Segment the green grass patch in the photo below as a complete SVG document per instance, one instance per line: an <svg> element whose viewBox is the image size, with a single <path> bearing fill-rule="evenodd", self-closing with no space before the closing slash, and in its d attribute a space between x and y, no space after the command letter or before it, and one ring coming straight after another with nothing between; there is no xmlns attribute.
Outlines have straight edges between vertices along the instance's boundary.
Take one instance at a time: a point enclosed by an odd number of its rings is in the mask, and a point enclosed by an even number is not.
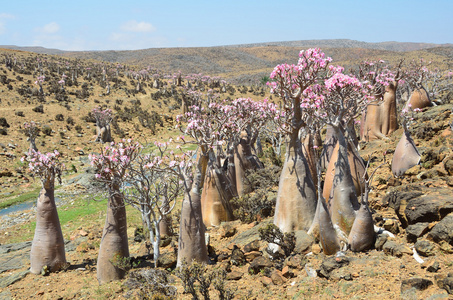
<svg viewBox="0 0 453 300"><path fill-rule="evenodd" d="M13 198L8 198L5 200L0 200L0 209L3 209L13 205L37 199L41 188L38 188L30 192L28 192Z"/></svg>
<svg viewBox="0 0 453 300"><path fill-rule="evenodd" d="M104 227L106 208L107 210L107 197L105 193L98 193L100 194L78 195L70 204L64 205L58 208L58 213L64 238L69 239L71 234L79 228L88 228L92 226L99 226L100 228ZM36 226L35 218L32 218L33 221L25 223L11 231L10 230L11 236L7 243L15 243L33 240L33 238ZM128 227L139 226L142 224L141 217L139 211L133 208L129 205L126 205Z"/></svg>

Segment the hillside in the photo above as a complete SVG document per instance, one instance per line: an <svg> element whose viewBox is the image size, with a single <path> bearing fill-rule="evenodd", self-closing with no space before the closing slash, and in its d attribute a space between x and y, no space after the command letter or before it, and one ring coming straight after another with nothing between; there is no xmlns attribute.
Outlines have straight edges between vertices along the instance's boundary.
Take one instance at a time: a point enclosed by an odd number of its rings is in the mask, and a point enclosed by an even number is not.
<svg viewBox="0 0 453 300"><path fill-rule="evenodd" d="M34 47L0 46L6 48L28 51L43 54L52 54L81 59L90 59L107 62L134 65L144 68L150 66L171 74L180 71L186 74L193 73L200 73L225 77L239 83L255 81L269 74L275 65L282 63L296 63L297 55L300 50L312 47L319 47L334 59L336 63L347 67L353 64L353 61L368 59L373 60L406 57L426 57L426 60L442 61L444 52L451 52L453 48L451 44L408 43L396 42L371 43L342 39L334 40L313 40L263 43L196 48L156 48L128 51L86 51L74 52Z"/></svg>

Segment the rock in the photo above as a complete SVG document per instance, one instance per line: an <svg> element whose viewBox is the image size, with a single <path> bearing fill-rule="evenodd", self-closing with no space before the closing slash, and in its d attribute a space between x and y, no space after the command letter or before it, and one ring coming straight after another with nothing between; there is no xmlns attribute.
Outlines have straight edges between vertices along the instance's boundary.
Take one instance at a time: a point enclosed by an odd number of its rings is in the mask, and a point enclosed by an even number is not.
<svg viewBox="0 0 453 300"><path fill-rule="evenodd" d="M243 251L240 249L236 247L237 248L233 249L230 259L230 263L233 265L237 266L241 266L245 264L246 263L246 259Z"/></svg>
<svg viewBox="0 0 453 300"><path fill-rule="evenodd" d="M287 265L283 267L281 272L283 277L287 278L291 278L295 276L293 271L290 269L288 265Z"/></svg>
<svg viewBox="0 0 453 300"><path fill-rule="evenodd" d="M160 247L164 248L165 247L166 247L171 244L172 240L172 237L170 236L164 235L166 236L161 237L160 243Z"/></svg>
<svg viewBox="0 0 453 300"><path fill-rule="evenodd" d="M260 238L258 230L265 227L269 224L272 223L273 220L269 218L268 220L261 222L257 225L249 229L238 234L233 238L231 242L238 245L245 245L256 240L260 240Z"/></svg>
<svg viewBox="0 0 453 300"><path fill-rule="evenodd" d="M226 279L229 280L239 280L243 277L243 273L239 271L235 270L232 271L226 275Z"/></svg>
<svg viewBox="0 0 453 300"><path fill-rule="evenodd" d="M82 230L79 231L79 235L83 237L88 236L88 232L82 229Z"/></svg>
<svg viewBox="0 0 453 300"><path fill-rule="evenodd" d="M283 276L281 271L277 269L274 269L271 274L271 279L273 283L273 284L277 285L281 285L285 283L286 283L287 279Z"/></svg>
<svg viewBox="0 0 453 300"><path fill-rule="evenodd" d="M402 191L394 191L387 193L385 197L381 201L383 207L388 206L394 209L396 214L399 219L401 223L403 228L405 228L408 226L408 222L404 213L407 205L407 202L411 199L419 197L424 194L422 192L418 191L400 192Z"/></svg>
<svg viewBox="0 0 453 300"><path fill-rule="evenodd" d="M317 254L321 253L322 250L319 244L315 243L317 244L313 244L312 247L312 252L313 254Z"/></svg>
<svg viewBox="0 0 453 300"><path fill-rule="evenodd" d="M329 279L333 271L349 264L350 260L348 257L342 256L340 257L329 257L324 260L321 265L319 270L318 271L318 276L323 277Z"/></svg>
<svg viewBox="0 0 453 300"><path fill-rule="evenodd" d="M266 287L272 285L273 283L271 278L263 276L263 277L260 278L260 280L264 287Z"/></svg>
<svg viewBox="0 0 453 300"><path fill-rule="evenodd" d="M314 242L314 241L313 237L309 235L303 230L299 230L294 232L296 240L296 243L294 251L295 253L304 254L305 254L311 251L311 247Z"/></svg>
<svg viewBox="0 0 453 300"><path fill-rule="evenodd" d="M396 242L388 240L383 246L382 248L385 254L394 256L399 257L400 257L404 254L412 255L413 254L412 250L408 247L404 245L398 244Z"/></svg>
<svg viewBox="0 0 453 300"><path fill-rule="evenodd" d="M444 241L441 241L439 244L440 249L441 251L446 253L453 254L453 246L448 243Z"/></svg>
<svg viewBox="0 0 453 300"><path fill-rule="evenodd" d="M397 178L393 177L390 177L387 182L387 185L390 187L399 186L401 185L401 181Z"/></svg>
<svg viewBox="0 0 453 300"><path fill-rule="evenodd" d="M220 226L220 237L223 238L231 237L235 235L237 231L236 226L236 224L231 222L222 222Z"/></svg>
<svg viewBox="0 0 453 300"><path fill-rule="evenodd" d="M260 246L260 242L259 240L255 240L249 243L244 246L243 251L246 253L254 251L259 251Z"/></svg>
<svg viewBox="0 0 453 300"><path fill-rule="evenodd" d="M443 284L444 288L449 294L453 294L453 277L447 277L446 279L445 277Z"/></svg>
<svg viewBox="0 0 453 300"><path fill-rule="evenodd" d="M137 256L146 257L144 256L152 255L153 253L153 248L150 242L146 241L141 243L138 250L137 251Z"/></svg>
<svg viewBox="0 0 453 300"><path fill-rule="evenodd" d="M444 164L445 169L451 177L453 174L453 159L448 159L450 160L447 160Z"/></svg>
<svg viewBox="0 0 453 300"><path fill-rule="evenodd" d="M253 261L256 257L261 256L262 256L262 252L258 251L250 251L252 252L248 252L244 254L247 261L249 262Z"/></svg>
<svg viewBox="0 0 453 300"><path fill-rule="evenodd" d="M452 245L453 245L453 213L447 216L434 226L428 234L428 238L432 240L437 243L441 243L439 242L444 241Z"/></svg>
<svg viewBox="0 0 453 300"><path fill-rule="evenodd" d="M7 300L8 300L12 299L11 294L12 293L8 290L6 290L1 292L0 293L0 299Z"/></svg>
<svg viewBox="0 0 453 300"><path fill-rule="evenodd" d="M376 237L375 245L375 249L380 250L382 250L383 246L387 241L388 237L386 234L377 234Z"/></svg>
<svg viewBox="0 0 453 300"><path fill-rule="evenodd" d="M418 253L423 256L430 256L434 255L434 251L435 249L434 245L430 242L425 240L420 240L416 242L414 246Z"/></svg>
<svg viewBox="0 0 453 300"><path fill-rule="evenodd" d="M26 276L29 272L29 270L27 270L23 271L17 272L9 276L7 276L0 278L0 288L4 288L20 280Z"/></svg>
<svg viewBox="0 0 453 300"><path fill-rule="evenodd" d="M300 270L300 269L304 268L305 264L307 263L307 259L301 255L299 254L295 254L297 255L289 256L285 261L285 265L290 267L291 268Z"/></svg>
<svg viewBox="0 0 453 300"><path fill-rule="evenodd" d="M383 227L384 229L394 234L398 234L399 232L399 227L397 221L392 219L388 219L384 221Z"/></svg>
<svg viewBox="0 0 453 300"><path fill-rule="evenodd" d="M406 229L406 238L408 242L415 243L419 237L423 236L425 234L429 231L429 224L431 223L425 222L420 222L418 223L409 225Z"/></svg>
<svg viewBox="0 0 453 300"><path fill-rule="evenodd" d="M228 259L231 256L226 252L224 251L220 253L217 257L217 261L220 262Z"/></svg>
<svg viewBox="0 0 453 300"><path fill-rule="evenodd" d="M401 291L402 293L412 288L414 288L417 290L423 290L427 289L430 285L433 285L433 282L430 280L422 278L409 278L411 279L406 279L402 280L401 287Z"/></svg>
<svg viewBox="0 0 453 300"><path fill-rule="evenodd" d="M251 275L257 274L262 270L266 269L267 268L271 268L273 265L271 261L267 258L263 256L259 256L253 260L248 269L249 274L253 274Z"/></svg>
<svg viewBox="0 0 453 300"><path fill-rule="evenodd" d="M31 241L27 241L25 242L17 243L13 244L1 245L0 248L0 254L8 253L14 251L30 248L32 243Z"/></svg>
<svg viewBox="0 0 453 300"><path fill-rule="evenodd" d="M176 267L177 261L177 257L175 253L173 252L164 252L166 253L162 253L159 257L159 266L164 269L168 269L168 268L172 269Z"/></svg>
<svg viewBox="0 0 453 300"><path fill-rule="evenodd" d="M435 261L432 265L427 268L427 271L432 273L436 273L439 269L440 271L440 267L439 262Z"/></svg>
<svg viewBox="0 0 453 300"><path fill-rule="evenodd" d="M453 211L453 197L449 196L441 195L426 195L426 196L415 198L408 201L405 211L406 218L409 224L414 224L420 222L430 222L439 221L445 216Z"/></svg>

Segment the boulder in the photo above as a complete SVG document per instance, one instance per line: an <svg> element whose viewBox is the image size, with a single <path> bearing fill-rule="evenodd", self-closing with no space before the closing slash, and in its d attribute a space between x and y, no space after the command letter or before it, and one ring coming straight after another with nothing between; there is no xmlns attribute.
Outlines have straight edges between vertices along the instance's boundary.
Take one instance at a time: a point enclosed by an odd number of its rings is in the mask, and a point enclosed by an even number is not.
<svg viewBox="0 0 453 300"><path fill-rule="evenodd" d="M382 248L384 252L388 255L397 256L395 257L400 257L404 254L412 255L413 254L412 250L408 247L404 245L396 243L395 241L388 240L383 246Z"/></svg>
<svg viewBox="0 0 453 300"><path fill-rule="evenodd" d="M251 252L254 251L259 251L260 247L260 242L259 240L255 240L245 245L243 249L245 253Z"/></svg>
<svg viewBox="0 0 453 300"><path fill-rule="evenodd" d="M226 275L226 279L229 280L239 280L243 277L243 273L239 271L235 270L232 271Z"/></svg>
<svg viewBox="0 0 453 300"><path fill-rule="evenodd" d="M175 253L173 252L166 252L159 255L159 267L166 269L170 268L171 269L175 268L177 263L177 257Z"/></svg>
<svg viewBox="0 0 453 300"><path fill-rule="evenodd" d="M431 223L425 222L420 222L418 223L409 225L406 229L406 238L408 242L415 243L419 237L423 236L425 234L429 231L429 224Z"/></svg>
<svg viewBox="0 0 453 300"><path fill-rule="evenodd" d="M402 293L408 290L413 288L417 290L424 290L428 288L429 286L433 285L433 281L423 278L419 278L415 277L417 278L403 279L401 285L401 291Z"/></svg>
<svg viewBox="0 0 453 300"><path fill-rule="evenodd" d="M246 262L246 258L244 252L240 249L236 247L235 247L232 252L230 259L230 263L233 265L240 266L244 265Z"/></svg>
<svg viewBox="0 0 453 300"><path fill-rule="evenodd" d="M419 197L409 200L405 209L405 213L408 224L414 224L420 222L431 222L438 221L453 211L453 197L450 195L427 195L425 196Z"/></svg>
<svg viewBox="0 0 453 300"><path fill-rule="evenodd" d="M267 268L271 268L273 265L271 261L267 258L262 256L259 256L253 260L248 269L249 274L257 274L262 270L266 269Z"/></svg>
<svg viewBox="0 0 453 300"><path fill-rule="evenodd" d="M441 243L439 242L444 241L452 245L453 245L453 213L451 213L440 221L440 222L436 224L428 234L428 238L432 240L437 243Z"/></svg>
<svg viewBox="0 0 453 300"><path fill-rule="evenodd" d="M416 242L414 246L418 253L423 256L433 256L434 254L435 247L434 246L431 242L424 240L420 240Z"/></svg>
<svg viewBox="0 0 453 300"><path fill-rule="evenodd" d="M314 241L313 237L307 234L306 231L302 230L298 230L294 232L296 240L296 243L294 251L295 253L304 254L305 254L311 251L311 247L314 242Z"/></svg>
<svg viewBox="0 0 453 300"><path fill-rule="evenodd" d="M277 269L274 269L271 274L271 279L274 285L280 285L284 284L287 280L283 275L281 271Z"/></svg>
<svg viewBox="0 0 453 300"><path fill-rule="evenodd" d="M317 270L318 276L328 279L331 277L331 273L335 270L345 266L349 264L350 260L348 257L327 257L322 263L319 270Z"/></svg>

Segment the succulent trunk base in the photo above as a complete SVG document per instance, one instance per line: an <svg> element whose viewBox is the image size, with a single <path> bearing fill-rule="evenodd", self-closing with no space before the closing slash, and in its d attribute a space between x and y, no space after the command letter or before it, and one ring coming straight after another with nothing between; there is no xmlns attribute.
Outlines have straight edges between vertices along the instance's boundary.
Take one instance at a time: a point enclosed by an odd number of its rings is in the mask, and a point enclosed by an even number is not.
<svg viewBox="0 0 453 300"><path fill-rule="evenodd" d="M42 188L37 203L36 227L31 249L30 254L30 261L31 263L30 272L34 274L40 274L43 267L47 266L51 272L58 271L66 265L66 261L64 245L64 241L54 197L54 187L53 183L48 184Z"/></svg>

